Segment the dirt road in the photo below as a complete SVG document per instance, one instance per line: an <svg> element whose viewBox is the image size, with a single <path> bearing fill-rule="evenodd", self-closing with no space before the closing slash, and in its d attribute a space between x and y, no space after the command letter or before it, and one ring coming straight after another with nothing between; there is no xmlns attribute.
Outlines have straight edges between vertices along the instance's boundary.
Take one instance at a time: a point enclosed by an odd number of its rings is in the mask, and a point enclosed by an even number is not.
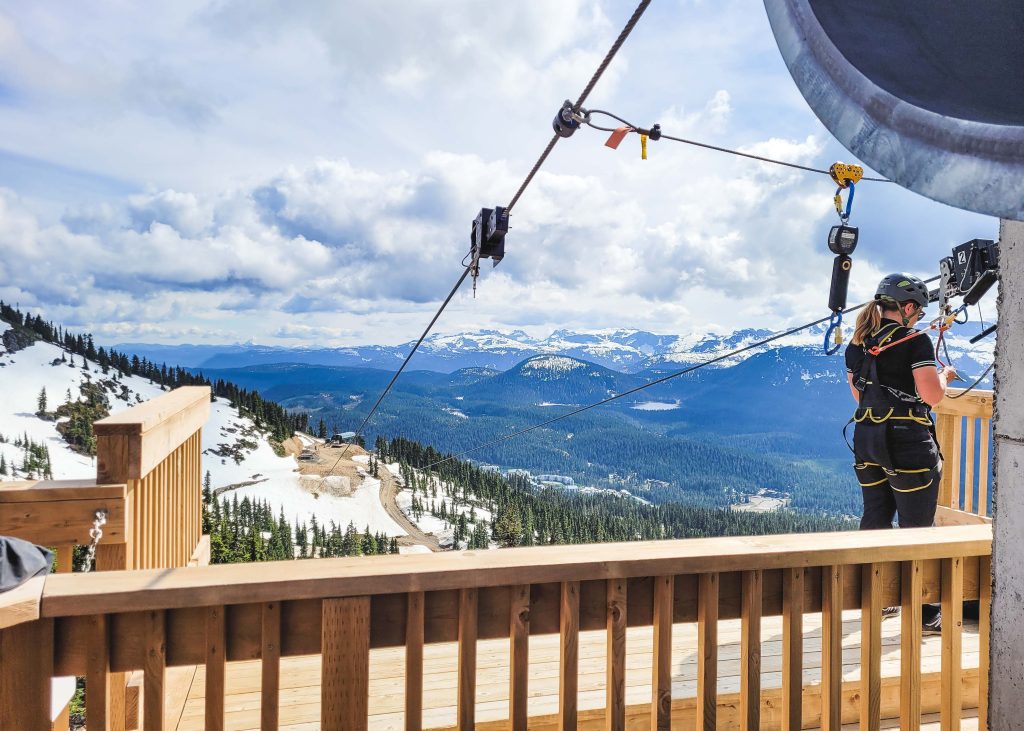
<svg viewBox="0 0 1024 731"><path fill-rule="evenodd" d="M318 444L314 446L316 460L301 460L297 461L301 473L322 476L328 474L347 476L353 485L358 485L361 481L360 468L364 470L369 466L354 461L352 457L369 454L364 449L354 445L346 449L333 447L329 444ZM433 552L438 552L442 550L436 537L425 533L408 518L397 506L396 497L399 488L397 479L386 468L380 467L380 484L379 499L386 512L408 535L398 537L399 546L423 545Z"/></svg>
<svg viewBox="0 0 1024 731"><path fill-rule="evenodd" d="M397 481L388 472L385 478L386 468L380 468L381 479L380 500L387 513L408 533L408 544L400 538L399 543L405 545L423 545L428 547L431 551L438 552L442 550L435 536L426 534L415 525L397 506L396 497L398 489Z"/></svg>

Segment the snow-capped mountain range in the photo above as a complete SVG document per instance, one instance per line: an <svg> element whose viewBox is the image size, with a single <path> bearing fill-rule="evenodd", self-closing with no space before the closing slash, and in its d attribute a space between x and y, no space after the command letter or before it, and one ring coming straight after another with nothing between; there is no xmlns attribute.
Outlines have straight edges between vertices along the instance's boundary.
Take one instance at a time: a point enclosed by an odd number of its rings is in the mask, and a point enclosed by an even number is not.
<svg viewBox="0 0 1024 731"><path fill-rule="evenodd" d="M627 373L698 363L746 346L770 336L772 331L760 329L741 329L729 334L659 334L633 329L589 331L556 330L544 338L536 338L521 330L485 330L454 334L434 334L425 339L411 364L411 368L449 373L471 367L506 370L531 357L539 355L558 355L576 358ZM332 348L286 348L246 344L224 345L183 345L119 344L116 348L154 361L194 368L219 369L281 363L395 369L413 346L411 342L395 346L373 345ZM970 354L976 362L990 362L994 341L991 337L973 346L966 341L980 329L973 323L968 323L949 335L950 355ZM718 366L734 365L757 352L776 347L804 347L820 351L825 327L818 326L775 342L771 345L721 360Z"/></svg>

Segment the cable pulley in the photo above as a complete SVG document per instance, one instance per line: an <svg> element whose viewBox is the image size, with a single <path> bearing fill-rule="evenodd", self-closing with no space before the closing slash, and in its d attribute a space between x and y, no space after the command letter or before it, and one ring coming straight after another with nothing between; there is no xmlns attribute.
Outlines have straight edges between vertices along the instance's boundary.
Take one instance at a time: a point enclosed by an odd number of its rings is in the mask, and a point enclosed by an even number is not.
<svg viewBox="0 0 1024 731"><path fill-rule="evenodd" d="M500 206L494 208L483 208L471 224L471 234L470 271L473 282L473 293L475 298L480 259L493 259L494 267L504 258L504 244L509 225L509 215L504 207Z"/></svg>

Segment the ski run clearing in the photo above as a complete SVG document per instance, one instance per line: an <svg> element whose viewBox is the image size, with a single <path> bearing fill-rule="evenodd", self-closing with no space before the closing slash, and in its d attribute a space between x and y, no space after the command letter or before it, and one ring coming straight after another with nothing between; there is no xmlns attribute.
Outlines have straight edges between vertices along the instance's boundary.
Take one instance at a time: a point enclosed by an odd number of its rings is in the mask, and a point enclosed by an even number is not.
<svg viewBox="0 0 1024 731"><path fill-rule="evenodd" d="M222 398L211 404L211 417L202 432L203 474L210 472L211 486L222 497L265 501L292 522L309 524L314 514L321 524L335 523L343 529L351 522L361 531L365 528L391 536L403 536L407 533L388 515L380 501L380 481L367 476L353 488L344 477L330 477L314 497L320 478L301 474L294 456L278 456L266 437L249 418L243 417ZM96 476L94 458L74 452L57 431L57 422L37 417L39 393L45 388L50 412L69 399L79 400L83 383L103 383L113 414L162 394L160 387L139 376L117 376L115 370L103 375L94 363L84 371L82 357L71 355L56 345L38 342L13 354L0 347L0 434L5 439L0 448L9 472L0 481L28 478L23 473L10 474L23 463L23 450L12 443L24 436L48 448L54 479L87 479ZM311 446L315 441L305 435L297 435L302 446Z"/></svg>

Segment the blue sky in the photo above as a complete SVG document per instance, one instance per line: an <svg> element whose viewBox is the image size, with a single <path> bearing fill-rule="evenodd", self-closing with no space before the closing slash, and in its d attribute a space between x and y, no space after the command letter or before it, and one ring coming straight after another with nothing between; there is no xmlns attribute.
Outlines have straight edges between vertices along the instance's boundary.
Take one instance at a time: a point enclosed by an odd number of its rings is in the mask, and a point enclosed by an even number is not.
<svg viewBox="0 0 1024 731"><path fill-rule="evenodd" d="M256 342L300 346L404 341L417 335L459 273L471 222L478 208L506 202L550 136L550 119L563 99L576 96L634 6L626 2L304 2L222 0L149 4L8 3L0 7L0 297L97 333L100 342ZM599 132L584 130L560 144L513 214L505 262L483 272L476 300L466 287L437 327L446 333L477 328L523 328L540 335L559 327L586 329L634 327L667 333L788 325L824 314L831 263L823 240L835 218L828 179L665 142L650 143L650 160L641 161L635 136L612 152ZM643 123L660 122L666 132L818 166L850 158L808 110L785 69L759 2L657 0L587 102ZM866 183L858 189L853 221L861 227L851 298L865 297L881 275L895 269L930 275L951 246L973 237L995 237L997 221L943 206L891 185Z"/></svg>

